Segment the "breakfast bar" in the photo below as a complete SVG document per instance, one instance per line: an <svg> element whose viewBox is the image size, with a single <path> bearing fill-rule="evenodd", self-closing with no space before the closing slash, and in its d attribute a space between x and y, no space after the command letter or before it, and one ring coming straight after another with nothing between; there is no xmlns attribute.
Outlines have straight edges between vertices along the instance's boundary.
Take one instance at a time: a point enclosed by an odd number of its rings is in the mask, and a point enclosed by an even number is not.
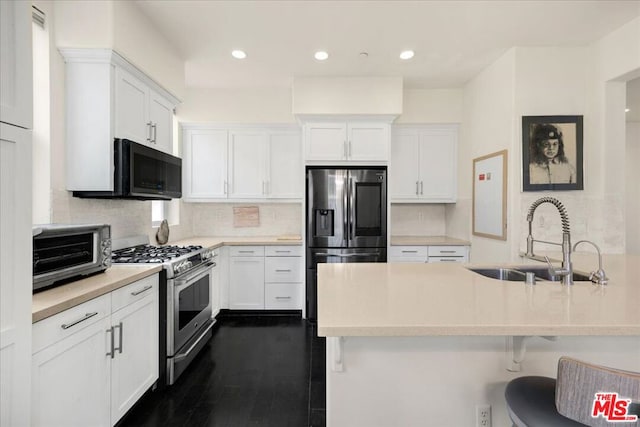
<svg viewBox="0 0 640 427"><path fill-rule="evenodd" d="M327 337L327 425L374 426L402 425L475 426L476 405L491 405L493 426L510 425L504 402L504 386L513 378L525 375L541 375L555 377L558 358L565 355L599 364L640 372L640 284L640 256L613 255L605 257L605 266L610 279L609 285L603 286L580 280L570 287L541 279L534 285L485 277L459 264L326 264L318 267L319 285L318 335ZM598 265L593 254L575 254L573 267L577 271L588 272Z"/></svg>

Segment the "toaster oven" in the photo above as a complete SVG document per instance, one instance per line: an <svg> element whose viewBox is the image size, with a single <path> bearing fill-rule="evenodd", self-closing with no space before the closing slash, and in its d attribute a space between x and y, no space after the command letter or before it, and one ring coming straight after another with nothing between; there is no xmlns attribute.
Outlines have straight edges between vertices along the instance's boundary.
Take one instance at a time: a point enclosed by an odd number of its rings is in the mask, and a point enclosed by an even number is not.
<svg viewBox="0 0 640 427"><path fill-rule="evenodd" d="M35 292L59 285L73 279L103 271L111 266L111 239L110 226L105 224L84 224L80 225L51 224L47 225L37 225L33 227L33 292Z"/></svg>

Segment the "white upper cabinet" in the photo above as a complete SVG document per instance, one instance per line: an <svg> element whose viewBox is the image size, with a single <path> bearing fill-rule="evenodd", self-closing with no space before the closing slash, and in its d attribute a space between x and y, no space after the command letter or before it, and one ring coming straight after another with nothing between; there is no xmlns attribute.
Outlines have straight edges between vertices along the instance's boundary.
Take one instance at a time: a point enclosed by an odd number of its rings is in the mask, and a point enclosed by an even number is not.
<svg viewBox="0 0 640 427"><path fill-rule="evenodd" d="M66 109L67 189L78 191L113 191L113 138L129 139L173 155L173 109L180 101L111 49L60 49L66 63Z"/></svg>
<svg viewBox="0 0 640 427"><path fill-rule="evenodd" d="M154 91L147 85L123 69L116 67L116 88L115 99L116 107L115 138L124 138L147 145L151 147L170 154L173 153L172 135L173 121L173 111L174 105L169 101Z"/></svg>
<svg viewBox="0 0 640 427"><path fill-rule="evenodd" d="M186 201L196 199L208 200L213 199L226 199L228 190L227 177L227 144L228 132L224 130L209 130L185 129L182 137L183 151L183 197Z"/></svg>
<svg viewBox="0 0 640 427"><path fill-rule="evenodd" d="M115 129L114 133L116 137L128 139L140 143L150 144L150 135L149 124L147 120L148 114L147 110L148 98L148 87L129 73L121 69L115 69L116 81L116 89L115 94L116 112Z"/></svg>
<svg viewBox="0 0 640 427"><path fill-rule="evenodd" d="M267 197L272 198L302 198L304 180L303 175L303 166L301 156L301 136L298 130L276 130L268 132L267 171L268 178L266 188Z"/></svg>
<svg viewBox="0 0 640 427"><path fill-rule="evenodd" d="M439 125L405 126L394 126L391 148L391 159L389 184L390 186L391 202L446 203L456 202L457 180L457 125Z"/></svg>
<svg viewBox="0 0 640 427"><path fill-rule="evenodd" d="M386 123L370 122L314 122L304 124L305 154L305 160L309 163L328 163L366 162L372 164L387 162L389 157L389 131L390 125Z"/></svg>
<svg viewBox="0 0 640 427"><path fill-rule="evenodd" d="M260 131L249 131L231 131L229 135L229 197L236 199L243 199L266 198L266 165L267 133Z"/></svg>
<svg viewBox="0 0 640 427"><path fill-rule="evenodd" d="M25 128L32 128L32 93L33 89L32 80L32 13L31 2L19 1L0 1L0 117L2 122Z"/></svg>
<svg viewBox="0 0 640 427"><path fill-rule="evenodd" d="M224 128L217 126L183 125L183 198L187 201L246 200L275 199L301 199L304 177L302 171L300 130L292 127L280 127L264 128L260 127Z"/></svg>

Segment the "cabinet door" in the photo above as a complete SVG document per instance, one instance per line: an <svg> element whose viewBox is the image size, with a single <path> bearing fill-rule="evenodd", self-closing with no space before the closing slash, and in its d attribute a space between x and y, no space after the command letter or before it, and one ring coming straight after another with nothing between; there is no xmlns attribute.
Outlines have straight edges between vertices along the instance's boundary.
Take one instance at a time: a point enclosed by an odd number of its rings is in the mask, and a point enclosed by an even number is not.
<svg viewBox="0 0 640 427"><path fill-rule="evenodd" d="M309 123L304 126L306 151L305 158L312 161L317 160L328 160L333 161L346 160L347 156L347 132L346 123Z"/></svg>
<svg viewBox="0 0 640 427"><path fill-rule="evenodd" d="M303 174L301 154L301 136L299 132L290 133L271 133L268 135L269 143L267 169L267 174L268 178L266 188L268 198L301 198L304 179Z"/></svg>
<svg viewBox="0 0 640 427"><path fill-rule="evenodd" d="M407 199L414 200L418 198L419 192L419 133L415 132L395 132L391 146L391 161L389 177L390 194L391 200L398 199Z"/></svg>
<svg viewBox="0 0 640 427"><path fill-rule="evenodd" d="M115 75L116 80L115 107L115 138L125 138L139 143L148 145L153 147L151 140L151 127L148 118L147 110L148 106L149 90L147 86L127 72L117 67Z"/></svg>
<svg viewBox="0 0 640 427"><path fill-rule="evenodd" d="M264 256L258 257L230 257L229 270L229 309L264 309Z"/></svg>
<svg viewBox="0 0 640 427"><path fill-rule="evenodd" d="M32 308L32 275L31 154L31 131L17 127L0 123L0 330L0 422L0 426L5 427L20 425L29 425L30 407L30 366L32 326L31 314ZM4 10L5 2L0 2Z"/></svg>
<svg viewBox="0 0 640 427"><path fill-rule="evenodd" d="M110 427L110 358L107 354L110 350L110 324L107 317L48 347L32 356L32 426L101 426Z"/></svg>
<svg viewBox="0 0 640 427"><path fill-rule="evenodd" d="M457 148L457 130L453 128L436 128L420 132L420 158L420 199L435 202L455 202L457 186L457 160L456 156Z"/></svg>
<svg viewBox="0 0 640 427"><path fill-rule="evenodd" d="M384 161L388 160L389 154L389 125L378 123L350 123L348 126L348 137L347 150L349 160L358 161Z"/></svg>
<svg viewBox="0 0 640 427"><path fill-rule="evenodd" d="M150 294L112 314L111 319L111 324L114 328L114 357L111 361L111 423L115 424L155 382L159 377L158 354L159 349L158 300L157 285Z"/></svg>
<svg viewBox="0 0 640 427"><path fill-rule="evenodd" d="M31 2L19 1L0 1L0 116L4 122L25 128L32 128L32 93L33 89L32 80L32 13Z"/></svg>
<svg viewBox="0 0 640 427"><path fill-rule="evenodd" d="M267 140L267 133L258 131L231 131L229 134L230 141L229 146L229 198L266 198L266 176L265 171Z"/></svg>
<svg viewBox="0 0 640 427"><path fill-rule="evenodd" d="M183 136L183 160L184 164L183 171L183 196L186 200L193 199L204 199L227 198L227 130L185 130Z"/></svg>
<svg viewBox="0 0 640 427"><path fill-rule="evenodd" d="M150 133L153 147L166 153L173 154L173 105L163 97L150 89L149 106L149 120L151 128Z"/></svg>

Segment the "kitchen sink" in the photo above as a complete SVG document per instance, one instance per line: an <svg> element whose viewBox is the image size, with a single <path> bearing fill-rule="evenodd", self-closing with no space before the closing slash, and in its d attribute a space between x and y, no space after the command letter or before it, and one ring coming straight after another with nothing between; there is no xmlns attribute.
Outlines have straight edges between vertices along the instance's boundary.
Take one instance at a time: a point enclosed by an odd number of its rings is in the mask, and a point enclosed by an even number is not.
<svg viewBox="0 0 640 427"><path fill-rule="evenodd" d="M558 282L561 281L561 276L551 275L547 267L525 266L518 266L514 267L478 268L468 268L469 270L484 276L487 277L500 280L524 282L526 277L526 272L533 272L538 280L545 280ZM589 275L573 271L573 281L590 281Z"/></svg>
<svg viewBox="0 0 640 427"><path fill-rule="evenodd" d="M551 275L547 267L525 266L520 266L515 269L524 273L529 272L533 272L537 278L552 281L560 281L562 276L555 275ZM573 274L573 281L590 281L589 275L582 273L574 271Z"/></svg>
<svg viewBox="0 0 640 427"><path fill-rule="evenodd" d="M525 273L509 268L467 268L470 270L486 277L497 279L499 280L516 281L524 282L526 277Z"/></svg>

